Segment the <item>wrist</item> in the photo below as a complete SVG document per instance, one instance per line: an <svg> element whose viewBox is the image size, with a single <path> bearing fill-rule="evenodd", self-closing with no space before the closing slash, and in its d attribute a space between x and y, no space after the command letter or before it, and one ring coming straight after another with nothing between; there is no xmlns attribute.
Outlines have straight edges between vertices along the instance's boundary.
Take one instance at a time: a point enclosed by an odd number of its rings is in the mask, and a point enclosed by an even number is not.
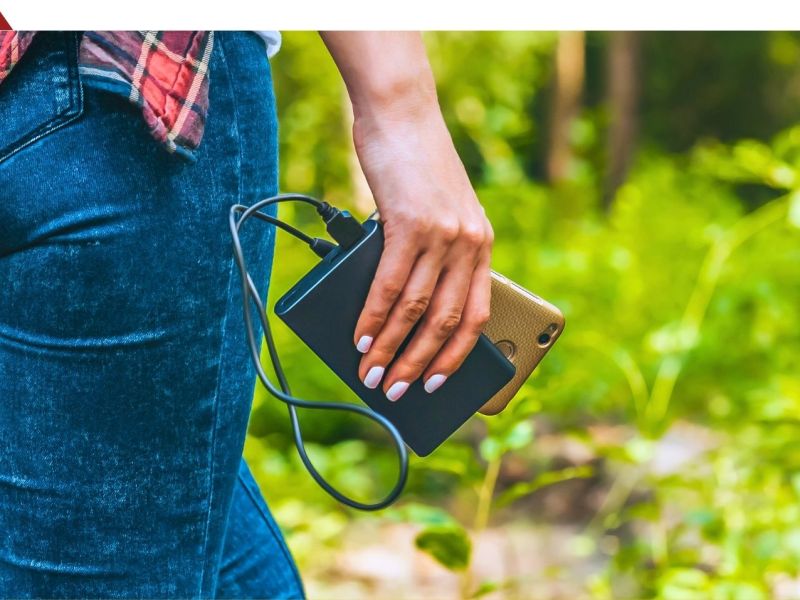
<svg viewBox="0 0 800 600"><path fill-rule="evenodd" d="M442 137L445 136L450 139L438 104L402 104L398 103L391 105L378 107L372 106L369 110L355 111L352 131L354 144L359 157L367 156L377 147L383 152L390 148L400 156L422 143L427 147L439 146Z"/></svg>
<svg viewBox="0 0 800 600"><path fill-rule="evenodd" d="M439 112L435 83L430 69L421 69L417 71L394 72L371 78L356 89L348 89L355 120L379 118L400 119L409 119L424 118Z"/></svg>

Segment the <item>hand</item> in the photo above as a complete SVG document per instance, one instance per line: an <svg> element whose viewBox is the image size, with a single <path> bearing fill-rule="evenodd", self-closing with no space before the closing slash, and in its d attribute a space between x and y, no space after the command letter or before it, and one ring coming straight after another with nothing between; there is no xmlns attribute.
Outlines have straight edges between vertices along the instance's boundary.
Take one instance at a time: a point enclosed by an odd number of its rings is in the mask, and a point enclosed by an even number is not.
<svg viewBox="0 0 800 600"><path fill-rule="evenodd" d="M413 381L422 376L426 391L433 392L458 368L474 346L489 316L490 294L490 260L493 232L454 147L437 103L394 106L391 110L356 112L353 130L357 155L378 207L384 228L385 244L376 275L354 333L354 343L364 355L359 366L359 377L367 387L376 388L380 385L390 401L399 399ZM420 325L404 351L386 371L408 333L419 320Z"/></svg>

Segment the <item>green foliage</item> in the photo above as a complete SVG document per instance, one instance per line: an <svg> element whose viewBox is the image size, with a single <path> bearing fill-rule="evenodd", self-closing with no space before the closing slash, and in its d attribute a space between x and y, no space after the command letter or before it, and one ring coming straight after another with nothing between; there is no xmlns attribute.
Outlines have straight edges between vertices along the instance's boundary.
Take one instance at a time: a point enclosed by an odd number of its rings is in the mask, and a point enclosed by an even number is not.
<svg viewBox="0 0 800 600"><path fill-rule="evenodd" d="M574 122L575 167L566 181L554 186L542 182L556 33L426 33L444 114L497 236L492 267L563 308L568 323L564 335L505 412L473 419L429 458L413 459L407 493L399 505L379 515L359 515L338 505L315 486L293 451L285 408L257 389L245 454L303 568L335 554L357 521L416 523L418 548L464 576L464 595L500 594L514 586L520 597L530 597L523 582L471 580L471 548L487 525L508 531L521 523L556 526L530 504L549 493L575 508L570 519L579 532L571 542L576 563L599 565L591 574L565 563L579 593L600 598L769 598L800 577L800 151L799 102L792 104L774 90L796 90L800 44L795 34L656 34L644 42L642 134L633 165L608 212L601 210L604 121L600 59L608 36L588 35L586 108ZM316 34L290 32L273 64L279 102L283 189L319 194L352 209L353 167L343 87ZM305 411L300 416L313 460L336 484L373 499L383 494L393 482L397 465L385 435L354 417ZM356 398L278 322L275 333L294 392L307 398ZM271 287L273 300L312 265L315 258L281 233ZM312 216L286 205L281 216L312 230L319 227ZM547 451L554 441L582 449L579 455ZM585 490L594 485L596 501L558 490ZM755 70L760 85L749 83L742 64ZM547 573L537 579L537 589L546 589Z"/></svg>
<svg viewBox="0 0 800 600"><path fill-rule="evenodd" d="M469 564L471 549L471 543L466 531L461 526L451 524L449 525L431 525L418 534L415 540L416 547L429 554L444 566L451 570L460 571L466 569Z"/></svg>
<svg viewBox="0 0 800 600"><path fill-rule="evenodd" d="M530 480L517 483L513 485L498 496L495 502L498 508L508 505L518 499L526 497L539 490L545 487L560 482L580 478L587 478L592 476L594 472L590 466L583 465L583 466L570 467L560 470L544 472Z"/></svg>

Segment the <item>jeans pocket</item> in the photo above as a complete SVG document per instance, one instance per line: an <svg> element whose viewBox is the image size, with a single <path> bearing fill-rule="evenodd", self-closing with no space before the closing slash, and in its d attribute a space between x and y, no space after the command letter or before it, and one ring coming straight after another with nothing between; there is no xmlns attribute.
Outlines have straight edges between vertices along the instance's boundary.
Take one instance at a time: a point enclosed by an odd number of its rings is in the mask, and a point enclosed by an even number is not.
<svg viewBox="0 0 800 600"><path fill-rule="evenodd" d="M83 94L78 69L79 32L65 32L45 31L37 33L24 55L0 86L0 163L55 131L75 121L83 113Z"/></svg>

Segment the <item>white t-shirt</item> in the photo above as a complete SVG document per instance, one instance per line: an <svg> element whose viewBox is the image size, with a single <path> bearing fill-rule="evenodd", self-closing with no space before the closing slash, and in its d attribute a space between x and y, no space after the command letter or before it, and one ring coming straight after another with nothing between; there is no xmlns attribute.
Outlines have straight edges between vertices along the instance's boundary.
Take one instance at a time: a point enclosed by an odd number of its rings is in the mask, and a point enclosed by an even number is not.
<svg viewBox="0 0 800 600"><path fill-rule="evenodd" d="M281 45L281 35L279 31L255 31L255 33L259 35L265 43L268 58L272 58L278 51Z"/></svg>

